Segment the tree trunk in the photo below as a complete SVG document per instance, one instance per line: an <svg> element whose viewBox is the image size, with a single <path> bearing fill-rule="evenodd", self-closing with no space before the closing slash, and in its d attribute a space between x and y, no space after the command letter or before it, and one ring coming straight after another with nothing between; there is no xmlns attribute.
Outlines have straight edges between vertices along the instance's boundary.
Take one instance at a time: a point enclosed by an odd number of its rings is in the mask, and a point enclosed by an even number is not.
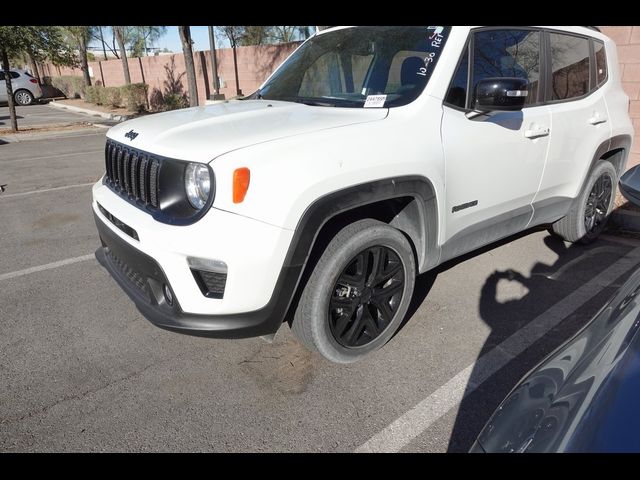
<svg viewBox="0 0 640 480"><path fill-rule="evenodd" d="M242 93L239 84L239 77L237 63L237 59L236 46L234 43L233 47L233 51L234 69L235 73L236 89L236 93L239 97Z"/></svg>
<svg viewBox="0 0 640 480"><path fill-rule="evenodd" d="M106 49L103 35L102 26L98 26L103 50L104 59L106 62L107 58Z"/></svg>
<svg viewBox="0 0 640 480"><path fill-rule="evenodd" d="M4 67L4 72L6 87L9 111L10 112L11 126L13 132L18 132L17 118L13 96L13 92L11 82L10 68L9 63L8 54L5 48L1 48L1 57L2 63Z"/></svg>
<svg viewBox="0 0 640 480"><path fill-rule="evenodd" d="M112 29L112 46L108 48L110 48L110 49L114 54L117 59L121 59L120 58L117 53L115 35L115 28L117 27L111 27Z"/></svg>
<svg viewBox="0 0 640 480"><path fill-rule="evenodd" d="M131 83L131 81L129 69L124 41L122 27L121 26L113 27L114 28L121 56L122 61L125 80L126 85Z"/></svg>
<svg viewBox="0 0 640 480"><path fill-rule="evenodd" d="M178 28L182 44L189 89L189 98L190 106L193 107L198 106L198 96L196 78L191 41L190 26L179 26Z"/></svg>
<svg viewBox="0 0 640 480"><path fill-rule="evenodd" d="M89 72L88 60L87 55L87 40L83 32L79 39L79 49L81 65L81 69L83 74L84 82L85 86L91 86L91 78Z"/></svg>
<svg viewBox="0 0 640 480"><path fill-rule="evenodd" d="M38 81L40 85L42 85L42 81L38 68L37 63L33 56L29 53L28 56L29 64L33 74Z"/></svg>

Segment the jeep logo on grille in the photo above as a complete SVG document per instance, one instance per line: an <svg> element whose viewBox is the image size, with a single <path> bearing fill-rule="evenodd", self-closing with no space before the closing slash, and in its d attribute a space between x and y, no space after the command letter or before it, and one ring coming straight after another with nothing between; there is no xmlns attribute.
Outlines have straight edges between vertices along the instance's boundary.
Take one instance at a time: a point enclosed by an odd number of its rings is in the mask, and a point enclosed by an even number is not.
<svg viewBox="0 0 640 480"><path fill-rule="evenodd" d="M133 130L131 130L125 134L125 137L128 138L133 141L139 134Z"/></svg>

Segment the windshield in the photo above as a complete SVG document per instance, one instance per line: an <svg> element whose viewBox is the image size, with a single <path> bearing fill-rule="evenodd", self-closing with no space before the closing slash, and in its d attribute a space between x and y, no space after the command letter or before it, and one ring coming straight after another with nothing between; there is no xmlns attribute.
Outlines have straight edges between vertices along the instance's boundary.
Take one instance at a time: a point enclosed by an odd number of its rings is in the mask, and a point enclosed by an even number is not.
<svg viewBox="0 0 640 480"><path fill-rule="evenodd" d="M376 107L394 107L404 105L414 100L424 89L440 56L450 31L449 26L368 26L341 29L312 37L296 51L252 98L287 101L323 106L367 108Z"/></svg>

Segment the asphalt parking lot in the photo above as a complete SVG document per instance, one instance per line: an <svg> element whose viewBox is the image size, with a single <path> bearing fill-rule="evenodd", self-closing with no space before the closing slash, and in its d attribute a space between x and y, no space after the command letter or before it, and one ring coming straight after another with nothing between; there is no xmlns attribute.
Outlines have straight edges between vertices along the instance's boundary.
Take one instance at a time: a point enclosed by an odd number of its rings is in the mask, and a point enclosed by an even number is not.
<svg viewBox="0 0 640 480"><path fill-rule="evenodd" d="M303 349L284 324L272 345L260 339L216 340L185 336L160 330L147 322L92 255L100 243L92 219L90 185L103 174L104 133L87 132L0 146L0 183L9 185L0 198L0 451L308 451L319 452L387 451L420 452L467 451L488 417L517 381L543 357L576 332L640 264L640 240L609 234L589 247L569 246L540 229L513 237L420 277L407 323L385 348L353 366L334 365Z"/></svg>
<svg viewBox="0 0 640 480"><path fill-rule="evenodd" d="M35 104L30 106L17 106L16 111L19 127L26 127L41 126L53 124L58 124L82 122L95 122L97 118L92 116L51 107L46 104ZM10 119L8 104L0 104L0 129L10 126Z"/></svg>

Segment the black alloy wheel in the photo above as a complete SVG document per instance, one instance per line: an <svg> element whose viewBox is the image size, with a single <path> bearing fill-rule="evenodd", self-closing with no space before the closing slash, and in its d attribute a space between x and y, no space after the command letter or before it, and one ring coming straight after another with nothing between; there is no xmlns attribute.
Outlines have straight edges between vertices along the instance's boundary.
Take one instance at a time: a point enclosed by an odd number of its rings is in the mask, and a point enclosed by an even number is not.
<svg viewBox="0 0 640 480"><path fill-rule="evenodd" d="M401 261L397 253L385 246L372 246L361 252L350 261L340 275L332 291L329 306L329 324L331 332L338 343L347 348L358 348L370 343L386 330L396 314L401 303L405 284L405 272Z"/></svg>
<svg viewBox="0 0 640 480"><path fill-rule="evenodd" d="M584 225L587 236L598 235L604 226L604 222L607 216L613 190L613 181L608 173L605 173L596 180L588 197L584 212Z"/></svg>

